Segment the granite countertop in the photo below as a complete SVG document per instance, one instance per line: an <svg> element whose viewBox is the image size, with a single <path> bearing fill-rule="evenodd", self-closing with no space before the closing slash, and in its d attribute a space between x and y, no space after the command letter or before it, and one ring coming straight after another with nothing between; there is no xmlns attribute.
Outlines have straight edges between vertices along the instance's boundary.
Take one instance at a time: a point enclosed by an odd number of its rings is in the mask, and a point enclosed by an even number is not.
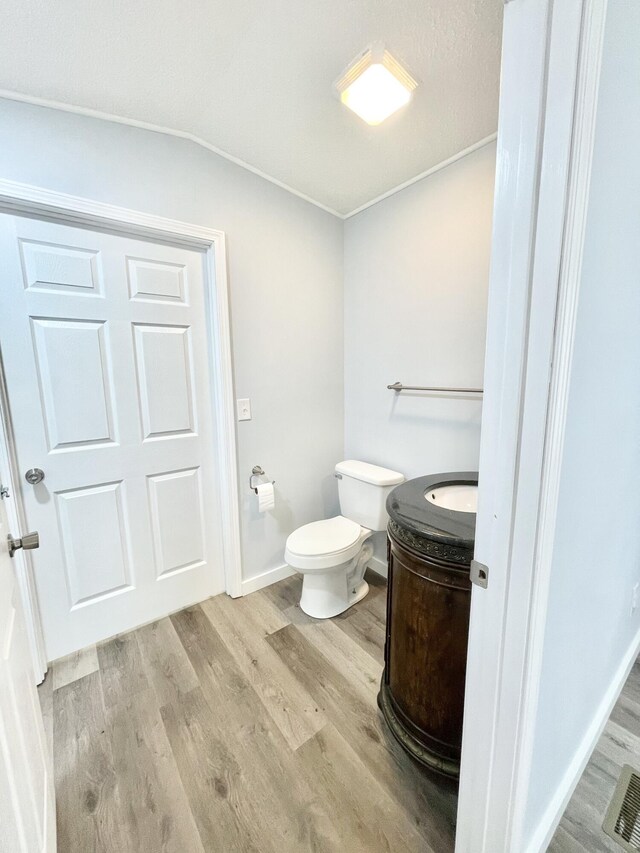
<svg viewBox="0 0 640 853"><path fill-rule="evenodd" d="M476 514L445 509L432 503L425 498L425 493L429 490L440 486L453 484L478 485L478 472L453 472L428 475L410 480L399 485L389 494L386 505L388 514L392 521L419 537L460 548L473 550L475 535Z"/></svg>

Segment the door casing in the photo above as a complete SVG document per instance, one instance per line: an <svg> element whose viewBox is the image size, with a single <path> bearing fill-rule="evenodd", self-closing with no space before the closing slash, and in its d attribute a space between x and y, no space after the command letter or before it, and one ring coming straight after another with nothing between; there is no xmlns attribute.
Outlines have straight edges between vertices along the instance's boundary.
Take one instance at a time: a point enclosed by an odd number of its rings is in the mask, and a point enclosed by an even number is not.
<svg viewBox="0 0 640 853"><path fill-rule="evenodd" d="M15 446L2 361L2 354L0 351L0 477L1 485L8 490L8 495L4 500L10 529L15 536L28 530L22 503L17 473L19 469L15 455ZM47 670L47 659L36 590L31 555L28 551L18 550L13 557L16 576L21 593L33 668L37 685L43 681Z"/></svg>
<svg viewBox="0 0 640 853"><path fill-rule="evenodd" d="M12 181L0 180L0 212L36 216L54 222L74 226L89 227L146 239L153 239L203 252L205 257L205 297L209 312L207 331L209 342L209 369L212 385L213 414L218 438L217 454L225 586L227 594L235 598L242 594L239 504L234 398L225 235L222 231L173 220ZM27 554L18 570L37 680L43 679L47 664L32 566ZM16 469L10 418L3 377L0 378L0 459L8 467L14 507L14 517L10 517L10 523L23 532L24 515L18 487L19 473Z"/></svg>
<svg viewBox="0 0 640 853"><path fill-rule="evenodd" d="M550 807L531 837L525 837L525 820L541 670L559 484L576 319L607 0L510 0L505 9L489 309L475 557L489 568L488 589L473 587L456 853L538 853L546 849L599 735L598 725L587 736L553 798ZM605 708L600 720L603 727L609 713Z"/></svg>

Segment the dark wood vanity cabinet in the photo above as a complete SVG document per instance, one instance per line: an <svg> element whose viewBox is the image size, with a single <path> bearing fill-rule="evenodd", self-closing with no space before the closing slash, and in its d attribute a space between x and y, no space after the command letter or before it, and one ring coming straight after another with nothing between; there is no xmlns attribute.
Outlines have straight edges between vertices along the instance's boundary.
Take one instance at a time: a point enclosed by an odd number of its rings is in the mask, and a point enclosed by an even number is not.
<svg viewBox="0 0 640 853"><path fill-rule="evenodd" d="M391 520L388 533L388 587L385 665L378 702L393 734L413 757L430 768L451 777L459 776L471 586L468 568L472 553L421 539Z"/></svg>

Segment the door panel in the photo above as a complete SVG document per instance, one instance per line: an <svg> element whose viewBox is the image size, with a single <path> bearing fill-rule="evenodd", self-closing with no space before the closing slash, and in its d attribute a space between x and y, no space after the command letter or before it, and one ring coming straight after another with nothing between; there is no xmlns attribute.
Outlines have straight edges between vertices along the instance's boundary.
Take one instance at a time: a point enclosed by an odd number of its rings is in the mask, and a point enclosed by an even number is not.
<svg viewBox="0 0 640 853"><path fill-rule="evenodd" d="M203 520L202 491L199 467L182 471L174 471L148 478L150 502L154 536L154 544L158 577L163 577L170 573L192 569L203 563L205 551Z"/></svg>
<svg viewBox="0 0 640 853"><path fill-rule="evenodd" d="M107 594L131 588L130 553L130 538L127 528L127 514L123 505L123 482L117 482L56 493L56 510L61 539L71 610ZM87 524L87 519L91 519L91 524Z"/></svg>
<svg viewBox="0 0 640 853"><path fill-rule="evenodd" d="M68 449L91 443L113 443L115 439L112 412L113 407L108 354L105 338L105 323L93 321L63 320L48 318L30 318L35 356L39 379L39 387L49 451Z"/></svg>
<svg viewBox="0 0 640 853"><path fill-rule="evenodd" d="M101 295L100 280L97 251L79 249L68 246L59 246L20 239L19 244L21 252L25 287L58 293L70 292L71 293L97 296Z"/></svg>
<svg viewBox="0 0 640 853"><path fill-rule="evenodd" d="M127 268L130 292L131 298L137 301L156 301L187 304L187 287L185 267L177 264L162 263L155 261L128 257L127 262Z"/></svg>
<svg viewBox="0 0 640 853"><path fill-rule="evenodd" d="M3 259L0 293L0 335L20 470L38 467L46 473L43 483L22 486L28 524L41 532L41 547L33 559L48 656L51 660L220 592L224 588L214 454L216 442L208 361L204 265L201 253L128 237L19 217L1 216L0 249Z"/></svg>
<svg viewBox="0 0 640 853"><path fill-rule="evenodd" d="M55 850L55 817L53 787L50 758L46 748L43 724L36 691L34 675L23 616L19 592L7 546L8 528L4 502L0 499L0 853L31 853L36 850L51 853Z"/></svg>
<svg viewBox="0 0 640 853"><path fill-rule="evenodd" d="M144 440L195 433L195 428L190 331L189 327L176 327L133 324L134 332L142 424Z"/></svg>

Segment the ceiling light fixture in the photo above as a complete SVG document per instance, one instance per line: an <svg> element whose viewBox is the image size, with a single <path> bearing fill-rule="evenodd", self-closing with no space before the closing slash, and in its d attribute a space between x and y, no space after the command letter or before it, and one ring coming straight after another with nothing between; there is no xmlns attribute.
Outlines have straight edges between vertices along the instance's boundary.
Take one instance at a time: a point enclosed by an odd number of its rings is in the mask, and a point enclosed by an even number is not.
<svg viewBox="0 0 640 853"><path fill-rule="evenodd" d="M352 63L344 74L335 84L342 103L354 112L370 125L376 126L411 100L412 93L418 84L382 45L374 45L368 49Z"/></svg>

